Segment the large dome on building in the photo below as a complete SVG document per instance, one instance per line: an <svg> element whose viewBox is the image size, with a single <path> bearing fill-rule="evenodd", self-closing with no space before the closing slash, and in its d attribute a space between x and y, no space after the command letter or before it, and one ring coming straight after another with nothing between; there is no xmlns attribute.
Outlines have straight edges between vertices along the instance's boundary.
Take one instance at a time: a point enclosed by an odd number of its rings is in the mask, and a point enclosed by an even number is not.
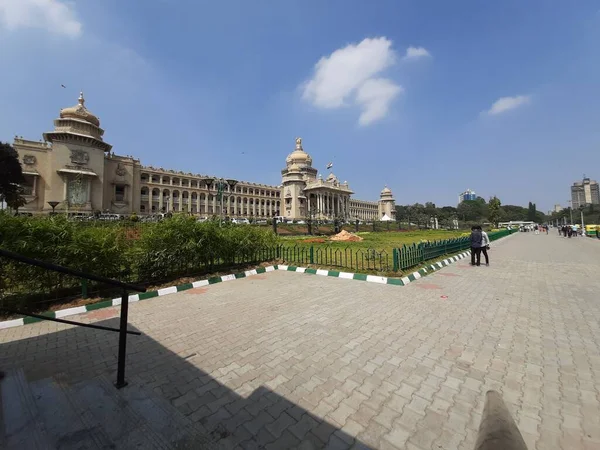
<svg viewBox="0 0 600 450"><path fill-rule="evenodd" d="M312 159L309 154L304 151L302 145L302 139L297 137L296 142L296 147L294 151L287 156L286 161L288 166L294 164L305 165L312 166Z"/></svg>
<svg viewBox="0 0 600 450"><path fill-rule="evenodd" d="M85 100L82 92L81 92L78 100L78 104L74 106L61 109L60 114L60 118L71 118L85 121L90 123L98 127L100 126L99 118L92 114L85 106Z"/></svg>

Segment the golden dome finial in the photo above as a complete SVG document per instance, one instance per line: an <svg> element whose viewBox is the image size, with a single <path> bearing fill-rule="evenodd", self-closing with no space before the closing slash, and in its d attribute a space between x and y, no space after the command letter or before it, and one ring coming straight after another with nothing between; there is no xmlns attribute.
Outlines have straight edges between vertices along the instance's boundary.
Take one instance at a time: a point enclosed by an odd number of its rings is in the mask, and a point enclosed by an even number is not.
<svg viewBox="0 0 600 450"><path fill-rule="evenodd" d="M80 94L78 99L78 103L83 106L84 106L85 102L83 91L80 91Z"/></svg>
<svg viewBox="0 0 600 450"><path fill-rule="evenodd" d="M302 150L302 139L301 137L297 137L295 141L296 143L296 149L301 150Z"/></svg>

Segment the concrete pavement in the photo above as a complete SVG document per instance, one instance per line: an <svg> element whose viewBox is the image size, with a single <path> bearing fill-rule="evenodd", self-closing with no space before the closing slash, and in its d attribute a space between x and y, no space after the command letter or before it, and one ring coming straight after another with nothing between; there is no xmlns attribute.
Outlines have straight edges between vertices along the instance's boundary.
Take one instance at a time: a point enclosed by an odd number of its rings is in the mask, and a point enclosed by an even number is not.
<svg viewBox="0 0 600 450"><path fill-rule="evenodd" d="M588 238L564 239L551 232L548 236L522 232L492 244L490 267L470 267L466 259L404 287L279 271L132 304L129 323L145 335L129 338L128 375L129 381L147 385L208 430L221 432L223 443L233 448L312 448L473 449L487 389L501 392L530 449L600 449L600 244ZM30 380L62 373L74 380L116 371L116 334L46 322L0 331L0 367L24 367ZM117 324L118 308L110 308L71 319Z"/></svg>

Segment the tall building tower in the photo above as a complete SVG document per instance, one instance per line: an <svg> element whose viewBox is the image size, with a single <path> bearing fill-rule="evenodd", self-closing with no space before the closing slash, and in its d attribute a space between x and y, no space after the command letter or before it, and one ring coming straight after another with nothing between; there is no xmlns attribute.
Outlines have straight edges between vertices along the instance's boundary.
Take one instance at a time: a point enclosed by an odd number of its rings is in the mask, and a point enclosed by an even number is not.
<svg viewBox="0 0 600 450"><path fill-rule="evenodd" d="M283 200L283 204L279 214L287 218L302 218L307 216L308 212L308 202L304 190L306 186L307 182L316 180L318 170L312 167L312 159L310 155L303 150L301 138L297 138L295 149L286 159L286 168L282 170L282 187L281 196Z"/></svg>
<svg viewBox="0 0 600 450"><path fill-rule="evenodd" d="M600 191L598 182L589 178L584 176L581 182L575 182L571 187L571 196L572 208L575 209L591 204L600 204Z"/></svg>
<svg viewBox="0 0 600 450"><path fill-rule="evenodd" d="M381 192L379 202L378 200L379 218L380 220L387 216L387 220L395 220L396 218L395 200L392 192L386 185Z"/></svg>
<svg viewBox="0 0 600 450"><path fill-rule="evenodd" d="M54 121L55 129L50 132L44 133L44 139L52 144L52 152L55 156L52 169L49 175L49 184L58 185L62 181L65 185L66 199L59 207L68 210L91 211L104 209L104 178L105 154L111 150L112 146L103 141L104 130L100 126L100 120L86 108L83 92L81 92L76 106L61 109L59 118ZM53 198L50 200L63 200Z"/></svg>
<svg viewBox="0 0 600 450"><path fill-rule="evenodd" d="M467 189L466 191L460 194L459 195L459 200L458 202L459 204L467 200L476 200L477 198L477 194L473 191L471 189Z"/></svg>

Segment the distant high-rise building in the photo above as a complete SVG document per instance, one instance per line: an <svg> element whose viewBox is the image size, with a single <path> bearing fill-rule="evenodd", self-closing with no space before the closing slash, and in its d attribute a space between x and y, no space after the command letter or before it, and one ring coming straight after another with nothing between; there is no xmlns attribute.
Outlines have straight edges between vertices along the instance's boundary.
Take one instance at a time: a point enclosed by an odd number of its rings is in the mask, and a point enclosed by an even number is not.
<svg viewBox="0 0 600 450"><path fill-rule="evenodd" d="M470 189L467 189L466 191L460 194L459 195L459 204L466 200L476 200L477 196L475 192Z"/></svg>
<svg viewBox="0 0 600 450"><path fill-rule="evenodd" d="M552 212L557 213L563 210L563 208L560 204L556 204L555 203L554 208Z"/></svg>
<svg viewBox="0 0 600 450"><path fill-rule="evenodd" d="M571 187L571 201L573 209L577 209L583 206L591 204L600 204L600 191L598 182L589 178L584 176L583 180L580 182L575 182Z"/></svg>

